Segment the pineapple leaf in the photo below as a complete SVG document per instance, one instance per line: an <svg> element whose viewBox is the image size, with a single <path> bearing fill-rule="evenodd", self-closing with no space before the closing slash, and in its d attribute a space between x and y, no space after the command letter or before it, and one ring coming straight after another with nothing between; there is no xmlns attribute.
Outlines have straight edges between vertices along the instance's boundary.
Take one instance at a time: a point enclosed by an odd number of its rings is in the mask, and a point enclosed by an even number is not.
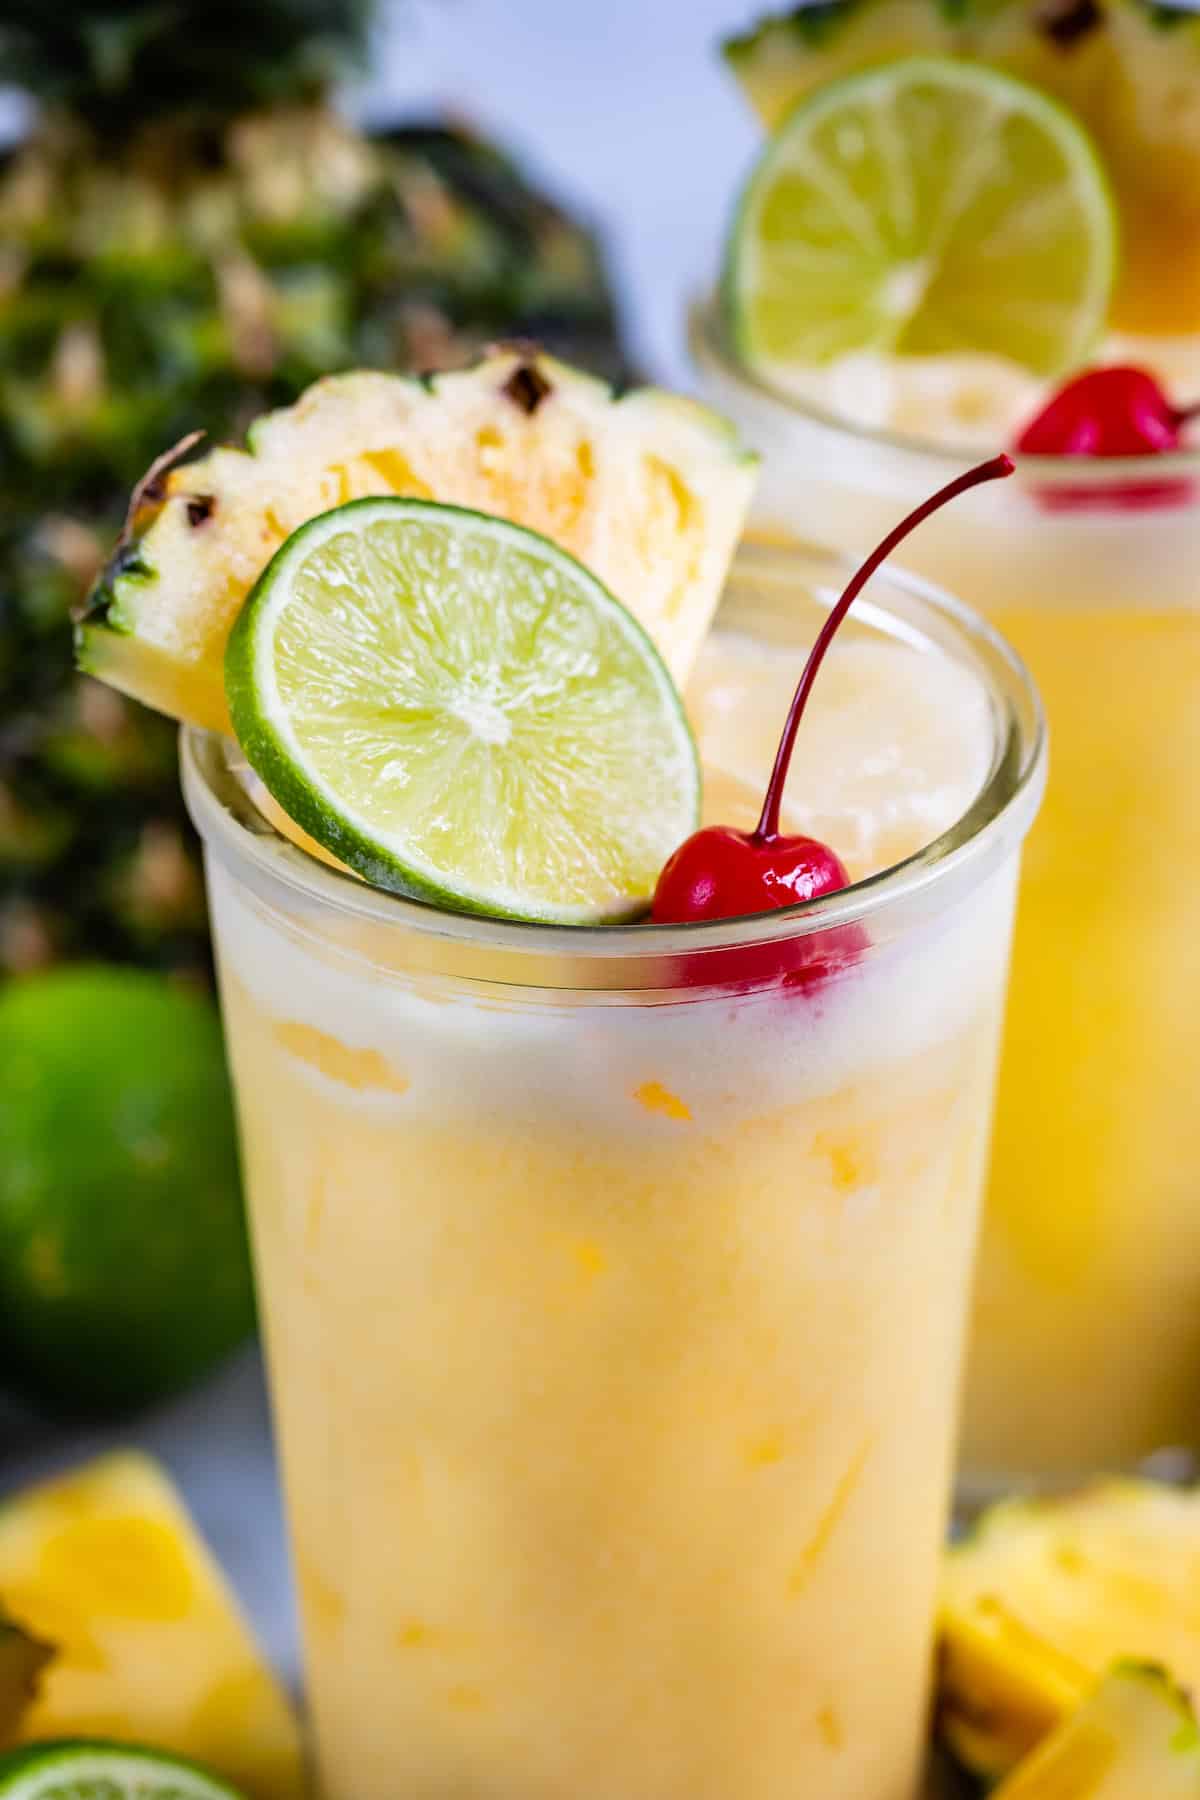
<svg viewBox="0 0 1200 1800"><path fill-rule="evenodd" d="M0 24L0 63L8 79L46 102L78 112L101 132L124 134L153 115L174 114L227 117L247 108L312 95L363 57L372 0L256 0L252 7L240 0L72 0L71 5L46 5L43 0L8 0Z"/></svg>
<svg viewBox="0 0 1200 1800"><path fill-rule="evenodd" d="M0 1751L14 1741L23 1713L35 1696L40 1674L55 1655L54 1649L27 1632L0 1609Z"/></svg>

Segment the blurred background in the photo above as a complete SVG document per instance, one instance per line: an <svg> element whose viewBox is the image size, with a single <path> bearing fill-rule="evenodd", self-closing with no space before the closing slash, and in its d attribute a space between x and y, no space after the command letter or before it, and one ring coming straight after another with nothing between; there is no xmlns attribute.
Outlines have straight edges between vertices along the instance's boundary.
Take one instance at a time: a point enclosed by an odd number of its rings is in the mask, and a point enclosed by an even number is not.
<svg viewBox="0 0 1200 1800"><path fill-rule="evenodd" d="M129 489L160 450L196 425L225 438L326 371L350 365L450 366L498 332L519 329L604 374L688 383L682 326L685 297L711 272L728 199L760 136L716 54L716 41L757 14L732 0L619 0L577 13L567 34L555 0L405 0L373 7L365 0L211 0L182 29L162 27L170 7L0 0L0 142L0 884L0 1167L0 1492L110 1444L140 1443L166 1459L283 1667L294 1668L293 1635L260 1368L244 1345L253 1323L198 859L177 790L173 726L71 672L69 616L115 537Z"/></svg>
<svg viewBox="0 0 1200 1800"><path fill-rule="evenodd" d="M200 1545L152 1465L97 1454L128 1445L161 1458L248 1609L272 1663L295 1685L298 1660L200 860L178 787L175 725L74 670L72 615L107 566L111 664L122 657L121 575L142 573L130 520L181 438L240 441L253 419L339 369L453 369L498 337L523 336L614 382L697 386L684 341L688 299L711 286L727 239L730 277L708 345L706 392L768 453L755 525L852 548L872 541L932 488L926 451L870 437L879 427L975 448L1003 440L1028 453L1003 508L913 550L914 570L974 600L1029 659L1053 720L1055 785L1027 863L1006 1076L973 1355L990 1332L991 1396L967 1405L1007 1442L966 1448L966 1479L1014 1490L1181 1444L1157 1472L1194 1471L1200 1270L1188 1128L1197 1036L1182 977L1195 969L1187 747L1194 747L1200 415L1200 0L801 0L606 0L0 0L0 1738L87 1731L173 1743L225 1768L195 1737L204 1729L297 1763L294 1723L266 1671L253 1667ZM1085 1564L1103 1601L1065 1603L1086 1649L1018 1629L1010 1716L977 1671L938 1713L970 1780L1006 1769L1067 1704L1059 1674L1132 1653L1197 1685L1171 1647L1167 1587L1125 1574L1127 1518L1142 1517L1147 1568L1196 1538L1160 1530L1164 1491L1124 1483L1098 1500ZM864 136L857 82L842 87L813 175L803 95L881 58L922 50L959 61L907 69ZM1042 1556L1032 1507L1028 1588L1047 1625L1085 1559ZM732 204L760 151L764 170L786 168L781 211ZM179 1592L224 1711L192 1703ZM947 112L902 111L909 83L943 87ZM78 1480L5 1506L29 1481L80 1465ZM1130 476L1125 457L1180 452L1168 475ZM830 279L825 233L844 230L846 275ZM1083 481L1047 460L1117 457ZM30 1683L52 1656L43 1716L27 1711ZM984 1545L980 1616L994 1607L983 1531L953 1553ZM183 503L194 526L216 503L195 491ZM171 660L141 649L169 694ZM862 186L840 186L838 164L861 164ZM1012 102L977 111L993 80Z"/></svg>

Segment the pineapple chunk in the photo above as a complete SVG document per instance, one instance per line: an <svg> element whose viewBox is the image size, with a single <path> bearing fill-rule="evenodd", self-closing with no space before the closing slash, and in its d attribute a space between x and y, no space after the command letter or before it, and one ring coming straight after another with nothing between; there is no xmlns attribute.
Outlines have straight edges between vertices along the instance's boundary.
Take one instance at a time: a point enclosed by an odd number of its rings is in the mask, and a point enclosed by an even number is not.
<svg viewBox="0 0 1200 1800"><path fill-rule="evenodd" d="M31 1703L18 1721L18 1743L73 1736L147 1742L206 1763L258 1800L296 1800L305 1791L298 1722L282 1690L261 1659L222 1577L163 1472L146 1457L118 1453L0 1503L0 1608L54 1651Z"/></svg>
<svg viewBox="0 0 1200 1800"><path fill-rule="evenodd" d="M969 1536L948 1553L942 1596L939 1716L941 1731L959 1761L987 1779L1003 1773L1063 1723L1116 1658L1166 1665L1192 1691L1200 1690L1200 1493L1131 1480L1105 1482L1065 1499L1003 1502L986 1513Z"/></svg>
<svg viewBox="0 0 1200 1800"><path fill-rule="evenodd" d="M247 451L219 448L201 460L151 475L135 497L128 536L94 592L77 639L80 666L159 710L210 728L228 730L222 660L229 630L252 584L283 540L308 518L347 501L380 493L422 497L504 516L551 537L589 566L642 621L681 686L712 618L749 503L757 465L722 419L696 403L647 388L616 398L605 384L540 354L506 347L467 371L421 380L362 371L315 383L294 407L262 417L251 430Z"/></svg>
<svg viewBox="0 0 1200 1800"><path fill-rule="evenodd" d="M726 42L725 57L756 111L771 129L801 97L823 82L899 55L926 53L965 56L1029 81L1073 110L1091 131L1108 166L1120 208L1123 232L1122 266L1113 312L1114 327L1136 333L1171 335L1200 331L1200 17L1135 0L975 0L949 6L943 0L833 0L766 19L755 30Z"/></svg>
<svg viewBox="0 0 1200 1800"><path fill-rule="evenodd" d="M1122 1663L1115 1666L1077 1711L995 1791L993 1800L1186 1800L1200 1800L1200 1732L1190 1703L1161 1670L1147 1665Z"/></svg>

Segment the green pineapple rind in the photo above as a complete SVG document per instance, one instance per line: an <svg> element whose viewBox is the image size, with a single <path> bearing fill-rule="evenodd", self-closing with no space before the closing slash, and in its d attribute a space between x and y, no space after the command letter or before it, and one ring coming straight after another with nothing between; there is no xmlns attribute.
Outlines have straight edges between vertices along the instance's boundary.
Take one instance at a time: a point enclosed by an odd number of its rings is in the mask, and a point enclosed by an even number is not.
<svg viewBox="0 0 1200 1800"><path fill-rule="evenodd" d="M895 7L895 0L816 0L816 4L795 6L785 11L766 15L754 25L721 40L720 53L740 77L759 58L781 52L789 43L798 43L814 50L834 45L841 30L851 22ZM968 49L971 29L991 23L1005 14L1024 14L1052 38L1056 21L1069 39L1070 0L1046 7L1035 0L921 0L929 15L946 33L946 54ZM1200 38L1200 22L1190 8L1160 4L1158 0L1102 0L1106 8L1121 6L1141 15L1163 30L1187 32Z"/></svg>

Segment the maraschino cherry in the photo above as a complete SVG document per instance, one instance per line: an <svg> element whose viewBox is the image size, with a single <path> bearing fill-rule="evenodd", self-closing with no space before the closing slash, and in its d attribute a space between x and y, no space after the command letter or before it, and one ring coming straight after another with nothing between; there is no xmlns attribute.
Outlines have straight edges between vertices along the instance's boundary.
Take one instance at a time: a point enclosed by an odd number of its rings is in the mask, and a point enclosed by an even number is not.
<svg viewBox="0 0 1200 1800"><path fill-rule="evenodd" d="M1088 369L1064 385L1020 434L1015 448L1022 454L1047 456L1134 457L1178 450L1186 425L1200 414L1200 406L1175 407L1151 373L1136 366L1114 365Z"/></svg>
<svg viewBox="0 0 1200 1800"><path fill-rule="evenodd" d="M887 536L856 573L823 624L807 660L791 704L757 827L750 833L723 826L709 826L690 836L668 861L659 878L652 905L652 919L657 923L686 923L740 917L774 910L841 890L849 885L849 873L833 849L813 838L780 832L780 810L795 740L812 687L832 641L856 597L894 548L927 517L970 488L1012 474L1015 465L1003 454L958 477L916 509ZM836 942L816 946L791 977L805 984L846 963L862 944L857 928L845 927L821 935ZM854 933L854 945L845 941L847 932Z"/></svg>

